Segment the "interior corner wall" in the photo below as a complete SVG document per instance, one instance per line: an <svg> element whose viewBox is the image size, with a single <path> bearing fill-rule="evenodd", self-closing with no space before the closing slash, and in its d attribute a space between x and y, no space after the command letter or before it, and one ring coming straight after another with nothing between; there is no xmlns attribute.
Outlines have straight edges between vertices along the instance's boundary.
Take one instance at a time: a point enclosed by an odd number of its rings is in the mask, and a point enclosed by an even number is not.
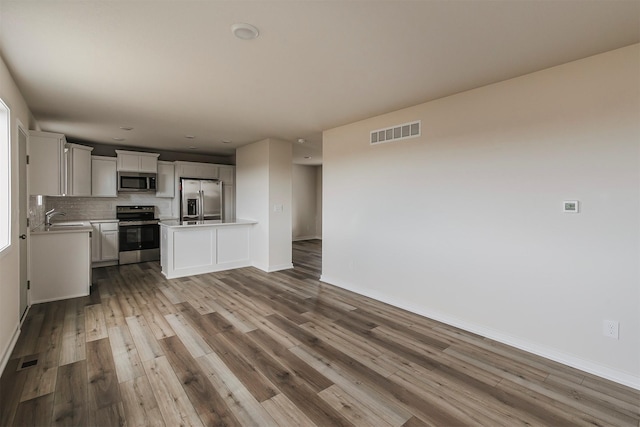
<svg viewBox="0 0 640 427"><path fill-rule="evenodd" d="M323 200L322 183L323 177L322 170L322 166L317 166L316 169L316 239L322 239L322 226L323 204Z"/></svg>
<svg viewBox="0 0 640 427"><path fill-rule="evenodd" d="M317 182L318 176L318 166L300 165L293 165L292 176L293 209L292 212L292 237L294 241L312 239L317 238L317 218L318 186Z"/></svg>
<svg viewBox="0 0 640 427"><path fill-rule="evenodd" d="M19 311L20 255L18 239L20 215L28 216L27 212L19 212L18 193L19 186L18 177L18 119L26 130L35 127L36 124L26 103L15 83L3 60L0 57L0 97L10 109L11 167L11 246L0 254L0 374L4 368L19 332L20 315Z"/></svg>
<svg viewBox="0 0 640 427"><path fill-rule="evenodd" d="M640 142L640 45L630 46L323 132L323 280L360 293L613 380L640 389ZM421 137L370 146L369 131L421 119ZM618 340L603 336L604 319L620 321L620 335ZM563 201L579 200L580 213L563 213Z"/></svg>
<svg viewBox="0 0 640 427"><path fill-rule="evenodd" d="M291 267L291 173L292 163L291 144L283 141L268 139L239 148L236 152L236 214L237 218L256 220L258 223L252 227L251 254L253 265L265 271L274 271Z"/></svg>

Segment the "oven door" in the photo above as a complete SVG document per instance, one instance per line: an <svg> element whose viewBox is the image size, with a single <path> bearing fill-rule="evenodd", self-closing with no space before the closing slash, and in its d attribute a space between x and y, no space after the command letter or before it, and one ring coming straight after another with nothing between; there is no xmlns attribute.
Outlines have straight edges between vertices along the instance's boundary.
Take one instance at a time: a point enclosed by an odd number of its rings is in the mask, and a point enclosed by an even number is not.
<svg viewBox="0 0 640 427"><path fill-rule="evenodd" d="M120 225L119 230L119 251L121 252L142 250L149 249L155 249L159 248L159 224L148 224L146 225Z"/></svg>

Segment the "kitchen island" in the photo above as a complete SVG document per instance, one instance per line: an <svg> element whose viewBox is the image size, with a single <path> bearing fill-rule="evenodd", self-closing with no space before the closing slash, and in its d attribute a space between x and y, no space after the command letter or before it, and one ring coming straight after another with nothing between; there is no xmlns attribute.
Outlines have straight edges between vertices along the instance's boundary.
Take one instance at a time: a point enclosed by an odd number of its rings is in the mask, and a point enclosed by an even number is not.
<svg viewBox="0 0 640 427"><path fill-rule="evenodd" d="M206 220L196 221L160 220L160 242L161 264L163 275L169 279L251 266L250 243L251 228L257 221L237 219L232 220Z"/></svg>

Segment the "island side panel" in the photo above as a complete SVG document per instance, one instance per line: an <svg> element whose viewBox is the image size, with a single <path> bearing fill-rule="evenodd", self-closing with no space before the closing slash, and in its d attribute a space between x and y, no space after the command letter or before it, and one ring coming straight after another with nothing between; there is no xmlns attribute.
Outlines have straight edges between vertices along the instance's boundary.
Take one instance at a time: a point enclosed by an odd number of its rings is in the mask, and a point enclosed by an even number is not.
<svg viewBox="0 0 640 427"><path fill-rule="evenodd" d="M233 268L250 265L250 230L249 226L235 226L231 227L218 228L217 243L217 263L220 267Z"/></svg>
<svg viewBox="0 0 640 427"><path fill-rule="evenodd" d="M162 273L169 279L250 266L250 229L254 223L243 223L241 224L191 225L161 225L161 263Z"/></svg>
<svg viewBox="0 0 640 427"><path fill-rule="evenodd" d="M90 257L91 250L90 245L89 231L84 232L52 233L32 234L30 247L32 268L31 273L31 304L89 295L91 282Z"/></svg>

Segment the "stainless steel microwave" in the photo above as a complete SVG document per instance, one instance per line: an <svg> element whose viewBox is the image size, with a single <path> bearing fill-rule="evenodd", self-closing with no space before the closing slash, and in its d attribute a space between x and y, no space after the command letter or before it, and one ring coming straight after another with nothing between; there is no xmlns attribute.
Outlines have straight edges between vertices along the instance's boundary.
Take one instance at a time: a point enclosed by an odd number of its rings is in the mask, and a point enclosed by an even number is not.
<svg viewBox="0 0 640 427"><path fill-rule="evenodd" d="M153 173L123 172L118 172L118 192L156 192L156 188L157 174Z"/></svg>

